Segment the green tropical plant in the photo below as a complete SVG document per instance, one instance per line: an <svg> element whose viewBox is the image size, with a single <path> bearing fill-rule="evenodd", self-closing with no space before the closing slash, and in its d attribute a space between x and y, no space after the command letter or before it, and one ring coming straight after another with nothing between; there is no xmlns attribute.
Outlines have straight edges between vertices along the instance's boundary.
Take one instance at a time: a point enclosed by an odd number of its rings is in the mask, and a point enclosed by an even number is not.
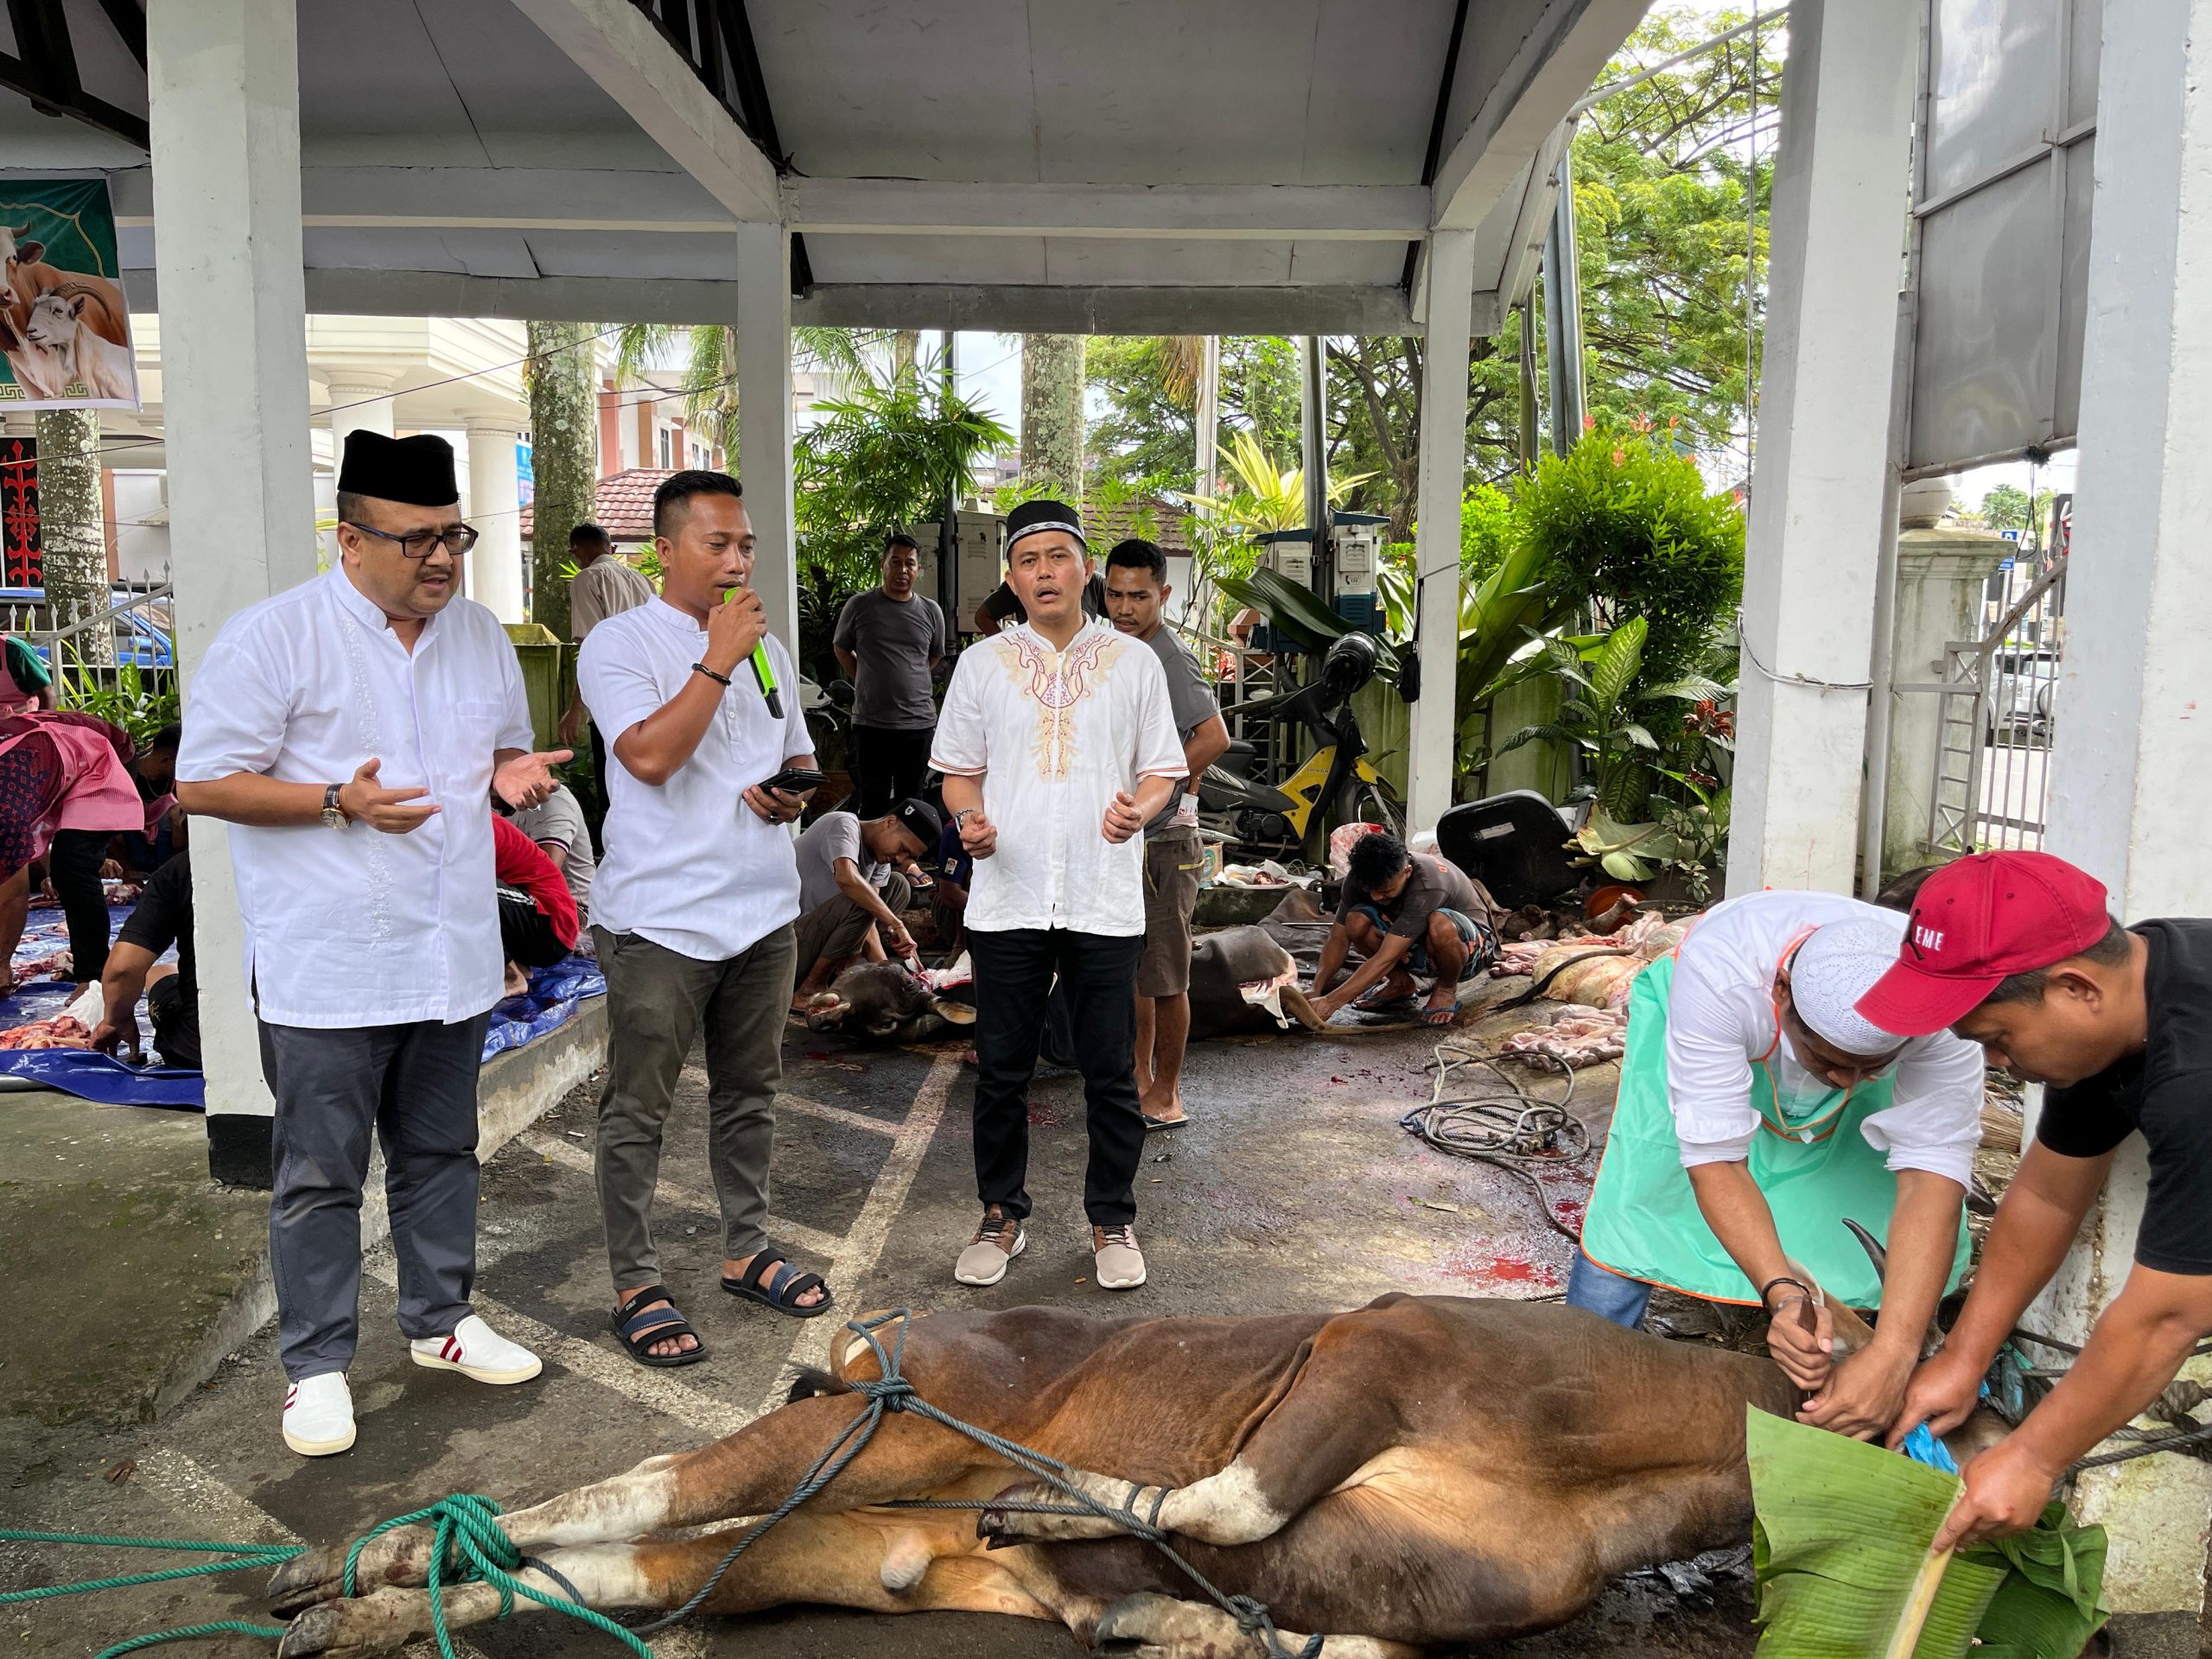
<svg viewBox="0 0 2212 1659"><path fill-rule="evenodd" d="M893 372L870 376L842 397L817 401L817 423L798 435L793 446L797 550L801 575L801 662L820 681L840 677L829 642L836 607L827 601L810 607L806 594L844 596L876 582L883 536L892 529L940 517L948 497L972 491L980 463L1012 443L1013 435L983 408L946 392L931 377Z"/></svg>
<svg viewBox="0 0 2212 1659"><path fill-rule="evenodd" d="M181 704L175 673L164 672L157 677L143 672L137 663L126 661L111 667L85 663L67 642L62 642L62 662L57 664L57 701L61 707L98 717L124 729L141 747L162 728L179 721Z"/></svg>
<svg viewBox="0 0 2212 1659"><path fill-rule="evenodd" d="M1626 822L1642 812L1651 795L1656 768L1664 751L1654 724L1672 734L1681 728L1683 711L1671 705L1713 701L1726 689L1703 675L1693 675L1661 685L1643 685L1641 674L1649 630L1641 616L1620 623L1588 652L1567 639L1547 638L1527 661L1531 671L1548 671L1567 683L1558 715L1549 722L1525 727L1496 747L1501 754L1535 741L1559 742L1581 750L1592 771L1588 793L1614 819Z"/></svg>
<svg viewBox="0 0 2212 1659"><path fill-rule="evenodd" d="M1223 497L1193 494L1192 503L1238 530L1246 538L1304 527L1306 518L1302 467L1278 470L1274 462L1249 432L1234 432L1221 454L1224 469L1232 488ZM1332 476L1327 487L1331 504L1341 501L1351 488L1372 475L1363 473Z"/></svg>
<svg viewBox="0 0 2212 1659"><path fill-rule="evenodd" d="M2101 1586L2107 1541L2101 1527L2077 1527L2059 1503L2050 1505L2033 1531L1942 1557L1931 1552L1933 1539L1961 1491L1960 1478L1878 1447L1747 1408L1747 1451L1754 1501L1753 1566L1759 1588L1760 1659L1827 1659L1832 1656L1962 1659L1969 1652L2009 1659L2074 1659L2106 1619Z"/></svg>
<svg viewBox="0 0 2212 1659"><path fill-rule="evenodd" d="M1525 546L1535 557L1547 609L1560 613L1588 603L1601 630L1634 616L1649 625L1640 671L1649 682L1675 681L1702 658L1741 597L1745 528L1742 511L1729 493L1710 493L1694 459L1675 449L1666 435L1648 429L1626 432L1588 431L1565 456L1547 456L1522 490L1517 507Z"/></svg>

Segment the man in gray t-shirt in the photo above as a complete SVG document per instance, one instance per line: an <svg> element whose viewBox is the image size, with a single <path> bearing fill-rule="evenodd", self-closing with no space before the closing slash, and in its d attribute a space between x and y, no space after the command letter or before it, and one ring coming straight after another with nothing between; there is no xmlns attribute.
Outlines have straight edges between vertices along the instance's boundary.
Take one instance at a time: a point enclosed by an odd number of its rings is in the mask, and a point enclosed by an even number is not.
<svg viewBox="0 0 2212 1659"><path fill-rule="evenodd" d="M918 950L900 917L912 896L910 883L893 864L911 868L924 854L933 854L942 836L942 818L932 806L917 798L899 801L889 813L865 821L849 811L827 812L799 835L794 846L801 887L801 913L797 922L794 1007L804 1013L811 996L827 989L837 973L856 958L914 960Z"/></svg>
<svg viewBox="0 0 2212 1659"><path fill-rule="evenodd" d="M1145 829L1146 944L1137 975L1136 1074L1141 1109L1149 1128L1165 1128L1186 1122L1179 1087L1190 1023L1188 991L1192 919L1204 852L1194 810L1197 779L1228 748L1229 736L1212 690L1192 655L1163 620L1163 608L1171 593L1163 550L1149 541L1132 538L1118 543L1108 555L1104 575L1106 612L1118 631L1147 643L1162 664L1169 690L1170 710L1190 771L1183 786Z"/></svg>
<svg viewBox="0 0 2212 1659"><path fill-rule="evenodd" d="M832 641L838 662L855 686L852 762L859 813L871 817L887 810L893 801L920 793L936 720L931 675L948 652L943 611L935 601L915 593L919 553L912 538L899 532L888 537L882 555L880 587L855 594L842 607Z"/></svg>

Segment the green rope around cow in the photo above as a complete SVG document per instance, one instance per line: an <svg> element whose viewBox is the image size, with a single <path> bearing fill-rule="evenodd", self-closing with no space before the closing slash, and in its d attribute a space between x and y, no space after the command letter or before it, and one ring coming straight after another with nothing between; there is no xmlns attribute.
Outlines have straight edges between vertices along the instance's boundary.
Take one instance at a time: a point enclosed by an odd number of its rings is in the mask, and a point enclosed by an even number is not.
<svg viewBox="0 0 2212 1659"><path fill-rule="evenodd" d="M887 1412L905 1412L928 1419L974 1441L1059 1493L1075 1507L919 1500L910 1507L1008 1510L1094 1516L1109 1521L1157 1549L1274 1659L1318 1659L1324 1637L1314 1633L1295 1654L1285 1647L1264 1604L1220 1590L1173 1548L1153 1520L1102 1503L1073 1485L1066 1465L996 1434L952 1417L922 1399L899 1371L909 1313L903 1308L846 1326L868 1343L880 1376L849 1385L868 1406L823 1452L784 1503L739 1538L698 1589L672 1613L633 1630L575 1601L550 1595L521 1580L517 1570L531 1565L498 1523L500 1506L486 1497L457 1494L425 1509L385 1522L356 1541L346 1555L342 1588L349 1599L357 1592L355 1568L361 1551L373 1539L401 1527L428 1523L434 1534L427 1590L441 1659L456 1659L443 1608L447 1586L482 1582L499 1591L501 1619L511 1615L517 1594L613 1637L642 1659L652 1659L642 1637L690 1618L709 1597L732 1566L754 1541L830 1484L868 1446ZM230 1559L190 1567L0 1593L0 1605L207 1575L251 1567L273 1567L302 1553L301 1547L162 1540L67 1533L4 1530L0 1541L222 1554ZM222 1635L282 1637L282 1628L225 1621L182 1627L127 1640L96 1656L109 1659L159 1643ZM899 1330L887 1353L875 1332L893 1322Z"/></svg>

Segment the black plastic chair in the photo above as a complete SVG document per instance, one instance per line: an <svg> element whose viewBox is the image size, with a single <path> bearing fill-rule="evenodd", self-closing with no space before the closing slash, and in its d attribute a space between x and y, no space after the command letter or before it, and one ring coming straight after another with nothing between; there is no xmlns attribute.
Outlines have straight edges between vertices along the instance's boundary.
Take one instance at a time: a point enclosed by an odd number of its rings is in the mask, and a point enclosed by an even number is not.
<svg viewBox="0 0 2212 1659"><path fill-rule="evenodd" d="M1506 910L1548 902L1577 885L1582 874L1572 863L1567 822L1557 807L1535 791L1512 791L1448 810L1438 821L1436 831L1440 853L1469 875L1481 881L1497 904Z"/></svg>

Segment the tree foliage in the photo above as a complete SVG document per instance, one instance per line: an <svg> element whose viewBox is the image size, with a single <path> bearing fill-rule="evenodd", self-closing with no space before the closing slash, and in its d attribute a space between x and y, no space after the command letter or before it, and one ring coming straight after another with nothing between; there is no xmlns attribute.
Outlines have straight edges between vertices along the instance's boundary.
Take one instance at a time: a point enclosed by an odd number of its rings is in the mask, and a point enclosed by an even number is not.
<svg viewBox="0 0 2212 1659"><path fill-rule="evenodd" d="M1766 205L1777 130L1782 29L1763 31L1755 60L1747 37L1725 45L1593 108L1577 131L1574 153L1587 410L1603 423L1645 419L1670 429L1681 447L1720 470L1740 440L1745 387L1746 272L1764 276ZM1344 336L1327 342L1327 440L1331 472L1371 474L1347 505L1390 516L1389 541L1405 540L1414 514L1424 356L1418 339ZM1094 341L1092 380L1107 406L1094 431L1093 456L1103 471L1171 480L1190 476L1192 442L1188 400L1169 392L1165 341ZM1503 482L1521 471L1519 353L1525 314L1515 308L1496 335L1471 344L1465 457L1470 482ZM1221 393L1224 428L1252 429L1283 467L1298 464L1299 410L1296 347L1291 340L1224 340ZM1676 3L1648 17L1600 79L1624 79L1749 16L1740 10L1712 13ZM1747 260L1745 142L1756 137L1760 220L1755 257Z"/></svg>
<svg viewBox="0 0 2212 1659"><path fill-rule="evenodd" d="M1662 429L1648 434L1590 432L1564 457L1547 456L1521 493L1519 513L1524 542L1540 559L1539 579L1556 606L1591 602L1599 625L1606 629L1640 616L1649 629L1641 646L1641 678L1647 685L1678 680L1702 662L1717 633L1741 597L1745 528L1742 513L1727 493L1709 494L1695 461L1677 451Z"/></svg>

